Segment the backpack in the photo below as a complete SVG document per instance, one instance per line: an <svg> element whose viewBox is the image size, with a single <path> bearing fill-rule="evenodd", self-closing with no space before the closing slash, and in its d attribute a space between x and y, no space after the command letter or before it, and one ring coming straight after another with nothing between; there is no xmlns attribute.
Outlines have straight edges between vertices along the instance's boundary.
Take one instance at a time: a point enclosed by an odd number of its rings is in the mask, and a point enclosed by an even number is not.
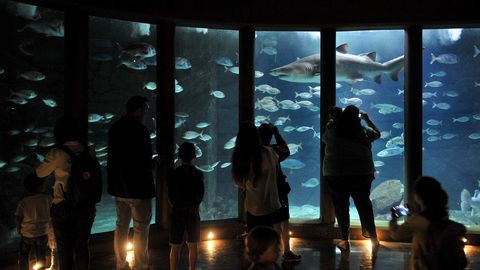
<svg viewBox="0 0 480 270"><path fill-rule="evenodd" d="M71 149L63 145L59 147L59 148L69 155L71 159L71 166L70 175L68 179L68 183L66 186L66 190L63 190L64 196L67 203L74 207L93 205L100 202L102 194L102 173L100 164L95 158L91 156L88 148L85 148L84 151L77 156Z"/></svg>
<svg viewBox="0 0 480 270"><path fill-rule="evenodd" d="M427 259L427 264L430 269L436 269L455 270L464 269L468 263L464 250L465 243L464 245L463 239L466 233L466 227L462 224L449 219L435 223L432 223L429 228L430 230L428 246L431 255Z"/></svg>

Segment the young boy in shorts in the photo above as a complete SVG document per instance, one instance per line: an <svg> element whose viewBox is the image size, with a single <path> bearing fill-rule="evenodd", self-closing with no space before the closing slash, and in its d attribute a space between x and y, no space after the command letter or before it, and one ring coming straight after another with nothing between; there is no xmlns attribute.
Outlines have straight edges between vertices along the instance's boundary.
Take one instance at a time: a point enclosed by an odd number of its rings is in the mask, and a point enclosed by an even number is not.
<svg viewBox="0 0 480 270"><path fill-rule="evenodd" d="M183 237L185 230L187 233L187 242L189 253L189 270L194 270L196 266L198 251L197 245L200 240L200 223L199 206L203 198L204 194L203 173L192 164L192 160L196 157L195 152L195 147L192 143L184 142L179 148L178 154L182 164L174 170L173 176L168 182L168 193L170 202L172 206L171 216L170 237L171 250L170 257L170 270L176 270L179 264L181 249L183 242Z"/></svg>

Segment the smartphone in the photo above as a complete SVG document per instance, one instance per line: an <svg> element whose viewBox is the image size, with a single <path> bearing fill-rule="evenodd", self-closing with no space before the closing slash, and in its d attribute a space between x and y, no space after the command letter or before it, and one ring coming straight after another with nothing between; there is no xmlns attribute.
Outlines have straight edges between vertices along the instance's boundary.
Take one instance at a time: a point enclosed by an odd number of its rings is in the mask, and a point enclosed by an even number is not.
<svg viewBox="0 0 480 270"><path fill-rule="evenodd" d="M392 207L392 211L394 215L398 218L405 216L410 215L410 212L408 208L403 205L397 205L399 206Z"/></svg>

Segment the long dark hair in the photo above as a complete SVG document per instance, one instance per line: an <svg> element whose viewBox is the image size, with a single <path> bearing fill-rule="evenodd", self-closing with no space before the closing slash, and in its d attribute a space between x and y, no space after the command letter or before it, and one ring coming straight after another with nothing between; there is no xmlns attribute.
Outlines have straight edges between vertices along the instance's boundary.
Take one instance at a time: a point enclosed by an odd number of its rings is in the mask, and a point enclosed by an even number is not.
<svg viewBox="0 0 480 270"><path fill-rule="evenodd" d="M442 187L440 183L434 178L429 176L420 176L417 180L415 187L415 192L418 197L423 201L424 207L423 211L420 213L433 223L447 219L449 217L448 208L448 195Z"/></svg>
<svg viewBox="0 0 480 270"><path fill-rule="evenodd" d="M57 145L62 145L68 141L80 141L81 137L81 133L78 121L73 117L64 115L58 119L54 128L54 134Z"/></svg>
<svg viewBox="0 0 480 270"><path fill-rule="evenodd" d="M248 178L250 174L252 165L254 174L257 176L261 173L262 147L257 129L252 122L245 122L240 127L236 138L236 142L232 157L232 174L235 181L245 182Z"/></svg>

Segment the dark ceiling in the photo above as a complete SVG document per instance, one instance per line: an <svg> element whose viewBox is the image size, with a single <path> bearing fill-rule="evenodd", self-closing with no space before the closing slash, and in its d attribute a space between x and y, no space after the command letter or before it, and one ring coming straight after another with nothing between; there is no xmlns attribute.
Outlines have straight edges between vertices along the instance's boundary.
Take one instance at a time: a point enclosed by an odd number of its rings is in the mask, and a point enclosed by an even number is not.
<svg viewBox="0 0 480 270"><path fill-rule="evenodd" d="M478 0L451 1L413 0L401 1L383 0L361 1L347 0L343 1L327 0L314 1L310 0L291 0L287 1L261 0L221 0L174 0L166 1L136 0L132 1L120 0L28 0L27 3L59 9L73 8L77 10L85 10L93 15L111 17L148 22L153 22L163 19L173 20L179 25L196 25L208 27L220 27L237 28L245 26L253 26L263 28L316 28L333 26L343 28L361 28L402 27L414 24L430 26L434 25L452 27L459 27L480 25L480 18L478 14L480 6Z"/></svg>

